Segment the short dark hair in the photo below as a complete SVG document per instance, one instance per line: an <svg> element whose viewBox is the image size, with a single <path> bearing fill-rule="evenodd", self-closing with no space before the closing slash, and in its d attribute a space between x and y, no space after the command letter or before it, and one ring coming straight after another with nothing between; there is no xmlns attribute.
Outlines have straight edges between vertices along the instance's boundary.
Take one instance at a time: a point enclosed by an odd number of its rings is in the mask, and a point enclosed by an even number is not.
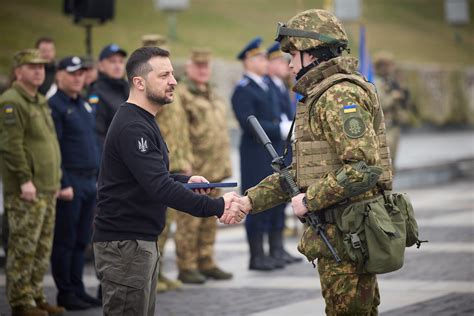
<svg viewBox="0 0 474 316"><path fill-rule="evenodd" d="M135 50L130 56L127 62L126 67L127 76L130 86L132 86L133 77L140 76L144 77L146 75L152 70L151 66L148 62L151 58L156 57L169 57L170 55L169 51L156 47L142 47Z"/></svg>
<svg viewBox="0 0 474 316"><path fill-rule="evenodd" d="M35 44L35 48L39 48L40 44L43 43L50 43L55 44L55 42L53 38L49 37L48 37L44 36L46 37L41 37L37 40Z"/></svg>

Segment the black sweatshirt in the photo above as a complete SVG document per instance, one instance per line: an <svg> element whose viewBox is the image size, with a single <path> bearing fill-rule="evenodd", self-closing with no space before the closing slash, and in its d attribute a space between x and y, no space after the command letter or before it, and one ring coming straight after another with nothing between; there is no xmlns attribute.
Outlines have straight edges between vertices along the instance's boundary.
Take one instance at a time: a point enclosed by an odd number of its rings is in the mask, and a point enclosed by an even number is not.
<svg viewBox="0 0 474 316"><path fill-rule="evenodd" d="M111 124L105 141L98 183L98 210L95 220L94 242L124 240L142 240L155 241L165 226L165 213L168 206L188 213L197 217L221 216L224 209L224 198L212 199L207 196L196 194L182 186L179 182L188 182L188 176L169 174L169 164L167 148L153 115L141 108L131 103L125 103L118 110Z"/></svg>

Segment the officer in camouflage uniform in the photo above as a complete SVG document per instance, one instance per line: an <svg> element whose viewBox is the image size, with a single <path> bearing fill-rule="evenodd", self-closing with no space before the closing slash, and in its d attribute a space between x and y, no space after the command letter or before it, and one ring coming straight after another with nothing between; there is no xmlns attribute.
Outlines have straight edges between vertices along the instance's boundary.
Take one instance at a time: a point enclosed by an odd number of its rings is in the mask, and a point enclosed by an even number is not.
<svg viewBox="0 0 474 316"><path fill-rule="evenodd" d="M15 82L0 98L0 163L4 186L4 205L10 230L6 266L7 296L14 315L59 315L65 312L64 308L50 305L46 301L42 283L44 275L48 269L52 245L55 216L56 195L60 186L61 171L60 166L60 151L50 109L44 97L37 92L45 77L44 65L46 61L40 58L38 50L31 49L18 52L14 58Z"/></svg>
<svg viewBox="0 0 474 316"><path fill-rule="evenodd" d="M338 265L322 240L310 227L307 226L297 249L311 261L317 260L322 292L326 305L326 314L331 315L376 315L380 300L376 274L363 273L349 257L345 250L342 233L335 224L345 208L356 202L367 203L369 199L382 198L380 190L391 190L391 168L388 148L385 141L385 129L383 125L383 116L374 88L357 71L358 61L354 58L340 56L347 47L347 37L341 23L329 12L322 10L308 10L294 16L286 25L279 23L278 38L284 51L290 53L292 57L290 65L297 76L294 91L304 96L297 106L293 163L291 171L302 193L291 199L295 214L301 218L308 212L316 212L325 223L324 227L329 240L343 261ZM281 188L279 175L273 174L246 192L246 197L242 198L243 208L256 213L290 200L289 195Z"/></svg>
<svg viewBox="0 0 474 316"><path fill-rule="evenodd" d="M183 81L179 84L177 89L179 98L187 115L193 158L192 167L193 173L201 175L211 182L219 182L231 176L230 143L227 131L225 105L222 99L218 97L209 83L211 75L211 52L206 49L193 49L186 66L186 75ZM176 217L177 223L177 229L175 237L179 278L184 283L202 284L206 281L206 277L221 280L232 278L232 274L224 271L217 266L214 260L214 247L217 225L215 218L198 218L179 212ZM221 195L221 191L217 190L210 195L215 197Z"/></svg>
<svg viewBox="0 0 474 316"><path fill-rule="evenodd" d="M407 109L409 100L409 92L405 89L401 87L396 78L395 71L396 71L394 57L390 54L386 52L379 52L374 58L375 83L380 102L383 109L385 119L387 139L387 143L390 149L392 161L392 164L395 165L395 160L397 153L398 145L400 137L400 125L405 119Z"/></svg>
<svg viewBox="0 0 474 316"><path fill-rule="evenodd" d="M191 175L191 166L192 154L186 115L180 101L180 97L175 97L172 103L160 108L155 118L156 121L159 126L161 133L168 146L170 161L170 172ZM158 245L160 253L160 260L157 287L157 292L160 293L170 290L175 290L181 288L182 284L179 280L172 280L165 276L162 271L165 245L170 234L170 226L174 220L176 211L168 207L166 217L166 225L158 239ZM166 37L157 34L146 34L142 36L142 46L155 46L168 50Z"/></svg>

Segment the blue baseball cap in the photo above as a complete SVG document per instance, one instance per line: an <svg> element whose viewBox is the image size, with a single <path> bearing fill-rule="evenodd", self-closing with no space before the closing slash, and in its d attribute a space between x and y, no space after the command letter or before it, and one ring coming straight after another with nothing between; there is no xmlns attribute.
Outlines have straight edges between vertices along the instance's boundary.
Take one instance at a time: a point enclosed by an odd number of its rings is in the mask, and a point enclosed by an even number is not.
<svg viewBox="0 0 474 316"><path fill-rule="evenodd" d="M237 55L237 59L241 60L258 55L259 54L264 54L264 52L261 47L262 39L261 37L256 37L247 44L241 52Z"/></svg>
<svg viewBox="0 0 474 316"><path fill-rule="evenodd" d="M127 52L116 44L109 44L103 48L99 55L99 60L102 60L107 58L115 54L119 54L125 57L127 56Z"/></svg>
<svg viewBox="0 0 474 316"><path fill-rule="evenodd" d="M70 56L64 58L60 60L57 66L57 70L64 70L67 72L72 73L78 71L78 70L87 68L84 64L83 60L80 57L76 56Z"/></svg>

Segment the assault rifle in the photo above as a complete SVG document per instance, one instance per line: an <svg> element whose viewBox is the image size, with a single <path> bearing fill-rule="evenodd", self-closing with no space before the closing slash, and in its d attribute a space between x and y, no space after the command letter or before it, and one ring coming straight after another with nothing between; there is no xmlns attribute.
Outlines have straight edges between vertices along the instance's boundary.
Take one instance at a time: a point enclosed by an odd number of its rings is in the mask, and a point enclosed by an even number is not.
<svg viewBox="0 0 474 316"><path fill-rule="evenodd" d="M271 166L273 170L281 175L286 185L285 191L292 197L296 196L301 193L298 187L284 162L284 157L278 155L264 130L255 116L252 115L247 118L247 122L257 139L265 148L271 157L272 159ZM308 212L303 218L299 218L301 222L306 223L319 235L328 248L337 263L342 261L327 238L323 224L318 214L314 212Z"/></svg>

